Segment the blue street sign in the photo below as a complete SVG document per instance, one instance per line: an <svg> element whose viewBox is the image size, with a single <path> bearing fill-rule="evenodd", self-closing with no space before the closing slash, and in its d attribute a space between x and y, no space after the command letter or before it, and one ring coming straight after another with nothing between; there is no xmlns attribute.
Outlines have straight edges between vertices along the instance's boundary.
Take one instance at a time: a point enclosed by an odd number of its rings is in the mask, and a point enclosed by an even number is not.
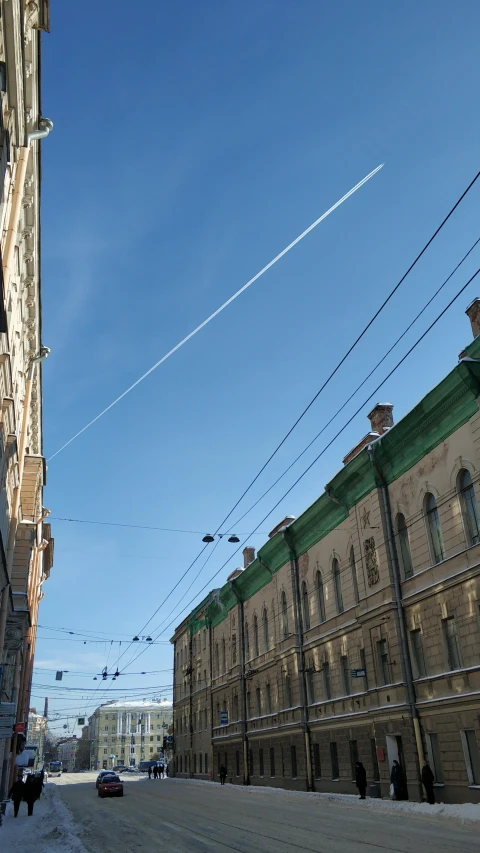
<svg viewBox="0 0 480 853"><path fill-rule="evenodd" d="M366 669L353 669L355 670L351 670L351 675L353 678L362 677L366 677Z"/></svg>
<svg viewBox="0 0 480 853"><path fill-rule="evenodd" d="M220 725L228 725L228 711L221 711L220 714Z"/></svg>

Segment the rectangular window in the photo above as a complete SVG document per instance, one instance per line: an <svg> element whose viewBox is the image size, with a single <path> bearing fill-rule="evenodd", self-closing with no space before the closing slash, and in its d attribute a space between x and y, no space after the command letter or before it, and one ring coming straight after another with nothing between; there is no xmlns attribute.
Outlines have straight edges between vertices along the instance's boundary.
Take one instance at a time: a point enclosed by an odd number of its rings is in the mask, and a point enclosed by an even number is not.
<svg viewBox="0 0 480 853"><path fill-rule="evenodd" d="M285 675L285 708L291 708L293 704L292 698L291 677L288 671Z"/></svg>
<svg viewBox="0 0 480 853"><path fill-rule="evenodd" d="M426 743L429 762L435 778L435 783L439 784L443 784L444 780L442 763L437 733L426 733Z"/></svg>
<svg viewBox="0 0 480 853"><path fill-rule="evenodd" d="M209 773L208 772L208 754L206 753L204 757L205 759L204 766L205 764L205 774Z"/></svg>
<svg viewBox="0 0 480 853"><path fill-rule="evenodd" d="M239 714L239 709L238 696L236 693L233 698L233 711L234 721L238 720Z"/></svg>
<svg viewBox="0 0 480 853"><path fill-rule="evenodd" d="M476 738L475 730L466 730L460 732L464 752L468 778L470 785L480 785L480 754Z"/></svg>
<svg viewBox="0 0 480 853"><path fill-rule="evenodd" d="M254 767L253 754L253 750L249 749L249 772L250 776L254 776Z"/></svg>
<svg viewBox="0 0 480 853"><path fill-rule="evenodd" d="M291 766L292 778L297 778L297 765L296 746L292 744L291 749Z"/></svg>
<svg viewBox="0 0 480 853"><path fill-rule="evenodd" d="M271 747L270 750L270 775L271 777L275 777L275 751L273 747Z"/></svg>
<svg viewBox="0 0 480 853"><path fill-rule="evenodd" d="M330 745L331 769L332 769L332 780L339 780L339 768L338 759L337 742L331 742Z"/></svg>
<svg viewBox="0 0 480 853"><path fill-rule="evenodd" d="M272 713L271 691L271 688L270 683L267 683L265 687L266 710L267 715Z"/></svg>
<svg viewBox="0 0 480 853"><path fill-rule="evenodd" d="M376 782L380 781L380 775L375 738L371 738L370 742L371 746L371 754L373 773L373 781Z"/></svg>
<svg viewBox="0 0 480 853"><path fill-rule="evenodd" d="M237 649L236 638L236 634L232 634L232 666L235 666L237 661Z"/></svg>
<svg viewBox="0 0 480 853"><path fill-rule="evenodd" d="M256 687L256 699L257 711L257 715L259 718L262 714L261 701L261 692L260 687Z"/></svg>
<svg viewBox="0 0 480 853"><path fill-rule="evenodd" d="M194 769L194 774L198 773L197 772L197 756L195 753L193 757Z"/></svg>
<svg viewBox="0 0 480 853"><path fill-rule="evenodd" d="M317 779L321 778L321 773L320 750L320 744L314 743L313 747L314 767L314 777Z"/></svg>
<svg viewBox="0 0 480 853"><path fill-rule="evenodd" d="M350 740L349 743L350 760L351 766L351 776L352 780L355 780L356 769L355 765L358 760L358 746L356 740Z"/></svg>
<svg viewBox="0 0 480 853"><path fill-rule="evenodd" d="M199 773L202 774L202 759L203 757L201 753L199 755Z"/></svg>
<svg viewBox="0 0 480 853"><path fill-rule="evenodd" d="M384 685L391 683L388 649L387 639L383 639L377 642L377 651L380 683Z"/></svg>
<svg viewBox="0 0 480 853"><path fill-rule="evenodd" d="M330 700L331 698L330 671L329 673L329 663L325 662L322 667L323 686L324 698L326 700Z"/></svg>
<svg viewBox="0 0 480 853"><path fill-rule="evenodd" d="M345 695L351 695L351 688L350 673L348 657L344 654L341 658L341 665L343 681L343 686Z"/></svg>
<svg viewBox="0 0 480 853"><path fill-rule="evenodd" d="M259 774L262 778L264 775L264 755L263 750L261 747L259 750Z"/></svg>
<svg viewBox="0 0 480 853"><path fill-rule="evenodd" d="M104 748L103 753L105 756L107 753L107 748Z"/></svg>
<svg viewBox="0 0 480 853"><path fill-rule="evenodd" d="M446 645L448 665L450 670L455 670L461 668L461 663L460 654L457 631L455 618L453 616L443 620L444 633Z"/></svg>
<svg viewBox="0 0 480 853"><path fill-rule="evenodd" d="M412 654L412 658L414 673L414 678L421 678L426 676L426 669L423 644L423 638L421 629L418 628L410 632Z"/></svg>
<svg viewBox="0 0 480 853"><path fill-rule="evenodd" d="M235 758L236 776L239 777L240 775L240 752L237 750L235 754Z"/></svg>

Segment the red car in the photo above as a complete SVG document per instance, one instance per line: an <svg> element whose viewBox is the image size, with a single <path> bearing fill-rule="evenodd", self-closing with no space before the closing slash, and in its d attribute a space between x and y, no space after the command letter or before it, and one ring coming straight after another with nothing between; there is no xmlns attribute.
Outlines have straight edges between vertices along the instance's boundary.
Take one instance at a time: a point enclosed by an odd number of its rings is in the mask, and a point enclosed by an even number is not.
<svg viewBox="0 0 480 853"><path fill-rule="evenodd" d="M98 796L102 798L106 796L123 796L123 784L119 777L112 773L110 775L105 774L99 782L98 787Z"/></svg>

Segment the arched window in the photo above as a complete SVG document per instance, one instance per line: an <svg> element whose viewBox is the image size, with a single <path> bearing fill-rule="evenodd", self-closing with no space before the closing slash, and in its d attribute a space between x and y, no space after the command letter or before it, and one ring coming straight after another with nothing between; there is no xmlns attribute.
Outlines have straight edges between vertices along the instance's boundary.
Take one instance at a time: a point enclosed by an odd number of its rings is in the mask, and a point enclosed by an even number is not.
<svg viewBox="0 0 480 853"><path fill-rule="evenodd" d="M192 644L192 654L195 659L196 656L196 638L194 638Z"/></svg>
<svg viewBox="0 0 480 853"><path fill-rule="evenodd" d="M258 624L258 620L256 615L254 615L253 626L253 635L254 653L254 657L257 657L259 654L259 645Z"/></svg>
<svg viewBox="0 0 480 853"><path fill-rule="evenodd" d="M206 646L207 632L205 628L203 631L203 649L206 649Z"/></svg>
<svg viewBox="0 0 480 853"><path fill-rule="evenodd" d="M320 622L324 622L326 617L325 616L325 603L324 588L322 575L319 569L316 574L316 585L317 603L317 607L318 617Z"/></svg>
<svg viewBox="0 0 480 853"><path fill-rule="evenodd" d="M343 601L341 581L340 571L340 567L337 559L335 557L332 563L332 572L335 596L337 611L339 613L343 613L344 608Z"/></svg>
<svg viewBox="0 0 480 853"><path fill-rule="evenodd" d="M285 707L288 708L292 707L293 703L292 693L291 678L289 672L286 672L285 675L284 685L285 689Z"/></svg>
<svg viewBox="0 0 480 853"><path fill-rule="evenodd" d="M425 500L425 510L428 532L432 554L435 563L442 561L445 557L444 545L436 502L432 493L427 493Z"/></svg>
<svg viewBox="0 0 480 853"><path fill-rule="evenodd" d="M396 520L396 529L398 544L398 550L405 578L411 577L413 574L413 570L409 540L407 527L405 518L402 513L398 513Z"/></svg>
<svg viewBox="0 0 480 853"><path fill-rule="evenodd" d="M268 609L264 608L262 617L263 625L264 649L266 653L270 647L269 638L268 613Z"/></svg>
<svg viewBox="0 0 480 853"><path fill-rule="evenodd" d="M303 624L304 630L308 630L310 627L310 620L309 603L307 583L303 580L301 590L301 596L302 610Z"/></svg>
<svg viewBox="0 0 480 853"><path fill-rule="evenodd" d="M225 673L227 669L226 662L226 645L224 637L222 640L222 669L223 673Z"/></svg>
<svg viewBox="0 0 480 853"><path fill-rule="evenodd" d="M462 510L467 538L467 544L472 545L477 544L480 540L480 523L476 498L474 489L470 474L465 468L459 473L458 484Z"/></svg>
<svg viewBox="0 0 480 853"><path fill-rule="evenodd" d="M218 675L219 673L219 646L217 641L215 644L215 656L214 660L215 666L215 674Z"/></svg>
<svg viewBox="0 0 480 853"><path fill-rule="evenodd" d="M352 580L354 599L355 603L359 603L359 594L356 567L354 550L353 545L350 550L349 558Z"/></svg>
<svg viewBox="0 0 480 853"><path fill-rule="evenodd" d="M287 638L289 636L288 621L288 610L287 599L285 591L282 591L281 598L281 608L282 624L282 628L283 638Z"/></svg>
<svg viewBox="0 0 480 853"><path fill-rule="evenodd" d="M250 658L249 630L248 623L249 622L245 621L244 634L245 661L246 660L247 662Z"/></svg>

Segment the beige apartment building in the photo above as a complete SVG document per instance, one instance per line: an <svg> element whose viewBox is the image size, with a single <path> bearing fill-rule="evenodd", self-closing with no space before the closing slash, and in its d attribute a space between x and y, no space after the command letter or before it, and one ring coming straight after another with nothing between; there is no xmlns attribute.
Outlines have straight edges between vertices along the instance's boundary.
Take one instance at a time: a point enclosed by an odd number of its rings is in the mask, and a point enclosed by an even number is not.
<svg viewBox="0 0 480 853"><path fill-rule="evenodd" d="M392 404L377 404L369 415L371 429L345 457L344 464L315 503L296 519L284 518L255 557L254 549L244 549L244 568L232 573L223 587L212 592L174 632L174 696L175 772L179 775L217 777L220 764L226 765L228 782L354 794L354 764L359 758L365 765L371 795L389 796L391 765L396 758L404 770L409 798L417 801L423 795L419 774L426 758L434 771L437 801L480 803L480 340L480 299L467 308L475 338L448 375L394 426Z"/></svg>
<svg viewBox="0 0 480 853"><path fill-rule="evenodd" d="M108 769L116 765L122 765L136 767L143 761L153 760L164 755L163 738L173 738L172 717L172 703L165 700L124 700L115 700L98 707L89 719L90 761L91 769ZM168 747L167 758L170 752Z"/></svg>
<svg viewBox="0 0 480 853"><path fill-rule="evenodd" d="M15 752L27 729L38 607L43 594L42 586L50 571L53 559L53 541L43 505L43 490L46 474L42 437L42 362L48 353L41 338L41 264L40 209L41 141L51 131L52 123L42 116L40 50L42 30L48 30L48 1L33 3L25 0L0 0L0 237L1 259L0 294L0 665L2 669L0 696L6 723L0 731L0 801L4 796L13 777ZM12 739L13 724L19 730Z"/></svg>
<svg viewBox="0 0 480 853"><path fill-rule="evenodd" d="M28 718L28 728L26 738L27 746L36 746L35 763L35 769L41 768L44 764L45 744L47 729L47 718L43 715L37 714L36 709L30 708Z"/></svg>

